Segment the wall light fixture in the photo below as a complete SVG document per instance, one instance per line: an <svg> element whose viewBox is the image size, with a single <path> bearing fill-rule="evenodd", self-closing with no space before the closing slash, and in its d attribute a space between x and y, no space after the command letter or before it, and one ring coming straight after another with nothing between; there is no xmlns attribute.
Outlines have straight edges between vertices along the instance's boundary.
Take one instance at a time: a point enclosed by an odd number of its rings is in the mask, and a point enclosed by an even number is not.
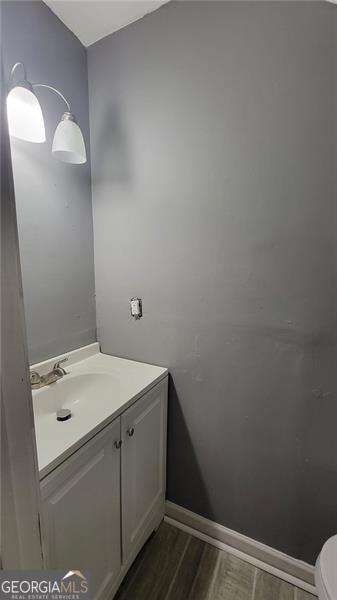
<svg viewBox="0 0 337 600"><path fill-rule="evenodd" d="M22 62L16 62L11 70L9 85L10 89L7 98L7 109L9 132L11 136L27 141L37 143L45 142L46 138L43 114L39 101L35 93L35 88L46 88L57 94L66 104L67 110L63 114L55 132L52 147L52 152L55 157L64 162L74 164L86 163L86 150L83 135L74 115L71 111L69 102L59 90L47 84L37 83L32 84L28 81L26 69ZM23 79L17 82L13 82L15 70L19 67L23 69Z"/></svg>

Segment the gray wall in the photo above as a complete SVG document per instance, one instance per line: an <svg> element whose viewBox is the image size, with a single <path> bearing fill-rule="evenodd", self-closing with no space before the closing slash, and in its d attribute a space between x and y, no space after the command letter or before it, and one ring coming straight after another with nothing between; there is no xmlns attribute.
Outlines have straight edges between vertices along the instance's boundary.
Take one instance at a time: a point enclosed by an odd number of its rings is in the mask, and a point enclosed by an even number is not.
<svg viewBox="0 0 337 600"><path fill-rule="evenodd" d="M147 17L89 47L88 54L98 334L104 352L169 366L172 375L169 421L168 499L306 561L313 561L326 537L337 532L336 205L336 74L336 8L323 2L172 2ZM143 298L144 318L137 323L129 317L128 299L135 294Z"/></svg>
<svg viewBox="0 0 337 600"><path fill-rule="evenodd" d="M33 82L42 82L58 87L69 100L84 134L89 159L86 165L67 165L56 160L51 153L51 145L55 129L66 107L56 95L44 89L37 92L44 113L47 140L45 144L32 144L12 139L12 149L25 305L30 363L38 361L89 343L96 339L91 191L89 143L87 62L85 48L49 9L44 3L37 1L12 1L3 3L2 37L5 71L7 77L14 62L23 59L28 71L28 78Z"/></svg>

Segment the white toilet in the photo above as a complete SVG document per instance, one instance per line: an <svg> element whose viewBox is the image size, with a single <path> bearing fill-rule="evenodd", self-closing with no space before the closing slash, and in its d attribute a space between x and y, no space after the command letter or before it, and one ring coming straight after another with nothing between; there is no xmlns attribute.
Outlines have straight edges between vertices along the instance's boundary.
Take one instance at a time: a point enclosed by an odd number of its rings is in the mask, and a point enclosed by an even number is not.
<svg viewBox="0 0 337 600"><path fill-rule="evenodd" d="M319 600L337 600L337 534L327 540L323 547L321 552L317 559L315 571L315 581L318 593Z"/></svg>

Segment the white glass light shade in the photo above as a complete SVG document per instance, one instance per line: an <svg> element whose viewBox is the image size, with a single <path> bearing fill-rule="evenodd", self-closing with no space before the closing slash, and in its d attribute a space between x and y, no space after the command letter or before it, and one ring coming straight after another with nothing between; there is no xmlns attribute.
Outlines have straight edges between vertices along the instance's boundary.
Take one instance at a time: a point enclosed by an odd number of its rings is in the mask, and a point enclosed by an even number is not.
<svg viewBox="0 0 337 600"><path fill-rule="evenodd" d="M46 138L45 133L45 128L43 116L40 104L31 87L27 81L17 85L11 89L7 97L7 111L9 132L11 136L27 141L37 143L45 142Z"/></svg>
<svg viewBox="0 0 337 600"><path fill-rule="evenodd" d="M70 113L64 113L61 121L58 125L55 132L53 141L52 150L53 155L60 160L67 163L81 164L86 162L86 151L83 136L80 128L76 122L74 116Z"/></svg>

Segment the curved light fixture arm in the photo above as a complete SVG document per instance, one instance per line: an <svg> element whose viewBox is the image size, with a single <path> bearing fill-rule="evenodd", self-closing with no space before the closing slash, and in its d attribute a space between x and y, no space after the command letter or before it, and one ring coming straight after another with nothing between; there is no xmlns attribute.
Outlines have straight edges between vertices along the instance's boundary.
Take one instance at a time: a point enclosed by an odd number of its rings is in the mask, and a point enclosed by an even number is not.
<svg viewBox="0 0 337 600"><path fill-rule="evenodd" d="M59 90L52 86L46 84L40 83L35 83L31 85L34 88L40 87L49 89L50 90L57 94L63 100L67 107L68 112L71 112L70 105L69 103L65 97ZM27 71L25 66L23 62L19 61L13 65L13 66L10 73L9 82L12 83L13 77L15 72L17 68L21 67L23 71L24 76L24 80L27 81Z"/></svg>
<svg viewBox="0 0 337 600"><path fill-rule="evenodd" d="M11 70L10 75L9 81L11 82L13 78L15 71L18 67L22 67L24 74L24 78L26 81L27 77L27 72L24 63L20 62L16 62L13 66Z"/></svg>
<svg viewBox="0 0 337 600"><path fill-rule="evenodd" d="M61 97L61 98L65 103L69 112L71 112L70 105L66 98L65 97L59 90L52 86L46 84L40 83L34 83L32 84L33 88L41 87L42 88L46 88L52 91Z"/></svg>

